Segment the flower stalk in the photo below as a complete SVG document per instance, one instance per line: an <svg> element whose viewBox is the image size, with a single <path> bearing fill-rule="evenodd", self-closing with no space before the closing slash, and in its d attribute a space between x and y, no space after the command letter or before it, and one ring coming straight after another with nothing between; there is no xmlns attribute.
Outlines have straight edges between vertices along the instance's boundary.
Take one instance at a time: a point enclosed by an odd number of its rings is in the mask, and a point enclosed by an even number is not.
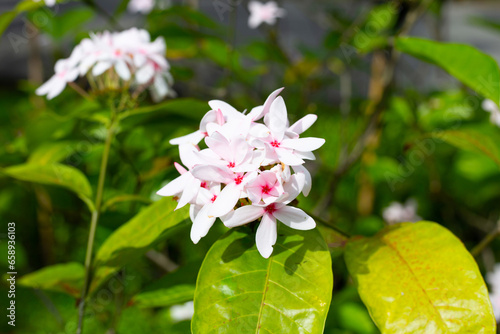
<svg viewBox="0 0 500 334"><path fill-rule="evenodd" d="M86 305L86 299L88 298L93 272L93 265L92 261L95 236L96 231L100 215L105 180L111 145L114 138L115 132L118 126L119 119L114 108L112 111L110 124L108 129L102 156L100 168L96 195L94 205L95 209L92 213L85 260L85 274L84 283L78 307L78 325L76 333L81 334L83 329L83 321Z"/></svg>

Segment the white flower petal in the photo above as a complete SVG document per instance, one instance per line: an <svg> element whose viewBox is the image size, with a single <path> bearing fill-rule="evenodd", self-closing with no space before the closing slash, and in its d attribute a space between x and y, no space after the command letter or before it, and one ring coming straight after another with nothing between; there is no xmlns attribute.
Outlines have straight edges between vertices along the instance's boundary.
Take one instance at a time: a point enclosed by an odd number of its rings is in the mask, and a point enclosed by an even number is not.
<svg viewBox="0 0 500 334"><path fill-rule="evenodd" d="M325 143L325 139L321 138L307 137L309 138L288 139L284 139L281 143L281 147L293 149L298 151L302 151L304 152L317 150L319 148Z"/></svg>
<svg viewBox="0 0 500 334"><path fill-rule="evenodd" d="M246 205L235 210L231 212L224 217L223 222L225 226L230 228L243 225L251 222L261 217L264 213L264 209L261 207L250 205Z"/></svg>
<svg viewBox="0 0 500 334"><path fill-rule="evenodd" d="M256 236L256 245L259 252L264 258L269 258L273 251L273 247L276 242L277 238L277 226L276 221L274 217L268 214L264 214L260 223L257 229Z"/></svg>
<svg viewBox="0 0 500 334"><path fill-rule="evenodd" d="M201 238L207 235L210 229L213 225L216 219L216 218L208 216L208 210L211 205L204 205L196 217L191 229L190 234L191 239L195 245L197 244Z"/></svg>
<svg viewBox="0 0 500 334"><path fill-rule="evenodd" d="M226 185L217 198L214 202L213 205L208 212L209 216L218 217L224 216L230 212L238 202L241 192L241 187L237 186L234 182Z"/></svg>
<svg viewBox="0 0 500 334"><path fill-rule="evenodd" d="M284 224L294 229L301 230L309 230L315 228L316 224L314 220L302 210L295 207L288 206L284 206L273 213L274 217Z"/></svg>

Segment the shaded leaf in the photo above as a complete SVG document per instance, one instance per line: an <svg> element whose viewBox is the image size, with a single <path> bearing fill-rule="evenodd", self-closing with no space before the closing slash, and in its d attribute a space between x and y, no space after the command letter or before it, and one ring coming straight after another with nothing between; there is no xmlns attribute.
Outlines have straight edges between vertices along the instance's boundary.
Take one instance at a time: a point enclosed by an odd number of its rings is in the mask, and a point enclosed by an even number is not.
<svg viewBox="0 0 500 334"><path fill-rule="evenodd" d="M499 141L494 139L494 133L488 134L486 128L482 131L469 128L465 128L458 130L447 130L430 134L432 137L440 139L456 147L464 150L471 151L482 154L488 157L496 163L500 168L500 152Z"/></svg>
<svg viewBox="0 0 500 334"><path fill-rule="evenodd" d="M108 237L97 253L95 261L97 270L92 283L91 290L93 291L105 280L112 274L126 264L140 257L156 244L166 239L175 228L180 225L190 216L187 207L174 211L177 204L171 197L166 197L152 204L143 210Z"/></svg>
<svg viewBox="0 0 500 334"><path fill-rule="evenodd" d="M498 104L500 100L500 73L498 65L494 59L490 56L481 52L475 48L468 45L449 43L442 43L418 38L402 37L396 39L395 45L398 50L407 53L420 59L434 64L442 68L466 85L474 90L481 95L494 101Z"/></svg>
<svg viewBox="0 0 500 334"><path fill-rule="evenodd" d="M168 274L144 289L144 291L137 295L132 300L133 304L142 307L165 307L186 302L194 299L194 295L197 275L202 261L197 261L186 265L173 272Z"/></svg>
<svg viewBox="0 0 500 334"><path fill-rule="evenodd" d="M485 283L472 256L468 253L463 244L451 233L440 225L428 222L398 224L386 228L375 236L370 238L353 237L346 247L345 258L349 271L357 283L360 296L380 330L385 333L495 333L495 322Z"/></svg>
<svg viewBox="0 0 500 334"><path fill-rule="evenodd" d="M333 283L330 254L324 240L316 229L309 231L297 231L280 224L277 241L270 259L265 259L259 254L255 246L255 234L246 227L231 230L219 239L208 252L199 273L195 295L195 312L192 322L192 330L194 334L227 333L322 333L331 298Z"/></svg>
<svg viewBox="0 0 500 334"><path fill-rule="evenodd" d="M39 270L23 276L16 281L21 286L44 290L63 292L75 297L79 297L83 285L85 270L82 264L74 262L69 262L71 263L59 264L45 267Z"/></svg>
<svg viewBox="0 0 500 334"><path fill-rule="evenodd" d="M109 208L119 203L135 201L133 202L140 202L148 204L152 203L151 202L151 200L145 197L139 195L125 194L123 195L119 195L111 198L105 202L102 206L102 211L106 211Z"/></svg>

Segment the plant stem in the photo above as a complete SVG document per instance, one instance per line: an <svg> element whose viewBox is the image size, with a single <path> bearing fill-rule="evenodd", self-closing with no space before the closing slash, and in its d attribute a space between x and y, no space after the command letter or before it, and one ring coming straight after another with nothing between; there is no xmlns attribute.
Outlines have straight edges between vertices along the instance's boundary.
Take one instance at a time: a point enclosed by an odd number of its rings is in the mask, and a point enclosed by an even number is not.
<svg viewBox="0 0 500 334"><path fill-rule="evenodd" d="M484 248L485 248L500 235L500 221L498 221L497 226L494 230L489 233L482 241L471 250L471 254L475 257L476 257L481 254Z"/></svg>
<svg viewBox="0 0 500 334"><path fill-rule="evenodd" d="M350 238L351 237L348 233L343 231L336 226L332 223L325 220L309 212L306 213L313 218L316 221L332 229L346 238Z"/></svg>
<svg viewBox="0 0 500 334"><path fill-rule="evenodd" d="M92 258L95 235L101 209L103 192L108 161L111 145L117 125L117 120L116 113L113 109L110 124L106 138L101 163L96 196L95 201L95 209L92 213L89 235L87 244L87 248L85 260L85 278L81 296L78 307L79 318L78 323L77 334L81 334L83 329L83 321L88 294L92 277Z"/></svg>

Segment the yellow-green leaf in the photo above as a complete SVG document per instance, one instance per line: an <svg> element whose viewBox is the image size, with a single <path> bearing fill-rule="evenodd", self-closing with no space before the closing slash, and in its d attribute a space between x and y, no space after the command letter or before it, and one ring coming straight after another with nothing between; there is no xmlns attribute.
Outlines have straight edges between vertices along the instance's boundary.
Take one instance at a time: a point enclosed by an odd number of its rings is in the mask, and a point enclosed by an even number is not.
<svg viewBox="0 0 500 334"><path fill-rule="evenodd" d="M309 231L299 231L280 225L273 253L269 259L262 258L255 246L255 234L247 227L233 229L220 238L208 252L199 273L195 295L195 312L192 322L192 333L197 334L230 333L246 334L265 333L323 333L326 316L330 304L333 285L333 277L331 265L331 258L324 240L316 229Z"/></svg>
<svg viewBox="0 0 500 334"><path fill-rule="evenodd" d="M500 71L498 65L494 59L490 56L481 52L472 46L462 44L446 43L437 42L425 39L406 37L401 37L396 39L395 45L398 50L439 66L466 85L485 97L490 99L498 104L500 101L500 87L497 83L500 82Z"/></svg>
<svg viewBox="0 0 500 334"><path fill-rule="evenodd" d="M36 148L31 154L28 160L28 163L32 164L47 165L45 164L55 163L59 162L66 158L74 152L74 147L75 143L68 141L59 141L57 142L51 142L45 143Z"/></svg>
<svg viewBox="0 0 500 334"><path fill-rule="evenodd" d="M21 286L44 290L62 292L66 293L75 297L79 297L82 289L84 276L84 267L81 263L71 262L70 263L60 264L45 267L37 271L28 274L21 277L17 282Z"/></svg>
<svg viewBox="0 0 500 334"><path fill-rule="evenodd" d="M386 228L371 238L353 237L346 247L345 258L349 271L358 285L359 294L382 333L434 333L460 333L481 334L496 333L495 322L486 286L475 261L458 238L442 226L429 222L397 224Z"/></svg>

